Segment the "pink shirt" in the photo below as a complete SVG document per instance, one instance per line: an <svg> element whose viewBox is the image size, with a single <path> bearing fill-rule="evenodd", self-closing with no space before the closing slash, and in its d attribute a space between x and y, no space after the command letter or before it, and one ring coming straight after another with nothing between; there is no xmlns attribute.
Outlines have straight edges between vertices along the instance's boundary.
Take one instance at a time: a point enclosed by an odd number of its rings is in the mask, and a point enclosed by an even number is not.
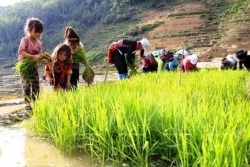
<svg viewBox="0 0 250 167"><path fill-rule="evenodd" d="M36 44L35 45L33 44L28 36L27 36L25 37L24 37L21 39L19 47L18 52L22 50L28 53L28 54L35 55L42 52L42 45L41 41L37 40ZM19 61L23 59L23 56L19 55L18 60Z"/></svg>
<svg viewBox="0 0 250 167"><path fill-rule="evenodd" d="M189 58L187 56L183 61L184 72L189 72L191 68L192 69L197 69L196 64L198 63L194 64L191 63Z"/></svg>

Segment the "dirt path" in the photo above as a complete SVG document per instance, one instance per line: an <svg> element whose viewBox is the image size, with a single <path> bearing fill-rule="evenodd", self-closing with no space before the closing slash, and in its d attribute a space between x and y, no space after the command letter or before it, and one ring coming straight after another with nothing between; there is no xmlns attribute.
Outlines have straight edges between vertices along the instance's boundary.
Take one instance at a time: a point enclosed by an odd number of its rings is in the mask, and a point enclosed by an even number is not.
<svg viewBox="0 0 250 167"><path fill-rule="evenodd" d="M26 106L23 104L19 105L14 105L10 106L0 107L0 115L10 113L14 111L20 110L24 108Z"/></svg>

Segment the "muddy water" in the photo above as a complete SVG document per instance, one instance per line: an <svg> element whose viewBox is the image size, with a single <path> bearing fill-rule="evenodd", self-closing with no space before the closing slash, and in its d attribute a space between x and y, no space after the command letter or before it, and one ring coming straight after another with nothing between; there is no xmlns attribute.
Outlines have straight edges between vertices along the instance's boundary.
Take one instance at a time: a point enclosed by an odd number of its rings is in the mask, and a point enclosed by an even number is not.
<svg viewBox="0 0 250 167"><path fill-rule="evenodd" d="M0 127L0 166L3 167L96 167L102 165L95 163L93 163L88 155L81 154L81 155L71 157L64 155L57 150L53 145L42 140L36 137L29 132L24 128L13 127L9 128L4 127Z"/></svg>

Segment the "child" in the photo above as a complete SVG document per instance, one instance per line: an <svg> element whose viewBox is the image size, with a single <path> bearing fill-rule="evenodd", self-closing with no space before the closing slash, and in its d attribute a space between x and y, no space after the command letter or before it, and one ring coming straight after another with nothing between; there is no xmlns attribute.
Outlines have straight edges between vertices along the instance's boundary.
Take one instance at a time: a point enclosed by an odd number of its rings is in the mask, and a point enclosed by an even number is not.
<svg viewBox="0 0 250 167"><path fill-rule="evenodd" d="M25 25L24 30L26 36L21 39L18 51L19 58L18 56L18 61L22 61L24 59L32 59L36 61L38 60L37 58L38 54L42 52L42 44L40 40L39 42L39 39L43 31L43 25L39 19L35 18L28 18ZM32 110L30 103L31 100L35 100L39 93L39 77L38 70L37 65L33 70L29 72L30 74L29 73L30 78L25 80L23 76L21 76L21 78L24 96L24 100L26 104L25 109L28 110Z"/></svg>
<svg viewBox="0 0 250 167"><path fill-rule="evenodd" d="M64 39L65 39L64 43L68 45L71 48L72 60L73 61L73 57L75 56L76 50L84 47L82 43L81 44L80 39L79 37L75 31L72 27L66 27L64 35ZM77 88L77 84L79 80L79 72L80 64L74 62L72 64L72 73L70 81L71 85L73 88Z"/></svg>
<svg viewBox="0 0 250 167"><path fill-rule="evenodd" d="M54 90L65 89L69 89L70 87L70 80L72 72L71 54L71 50L70 47L65 44L59 44L54 50L51 56L52 56L53 61L54 65L54 69L50 69L50 68L47 64L45 67L45 76L49 77L49 81L51 84L53 80L54 89Z"/></svg>
<svg viewBox="0 0 250 167"><path fill-rule="evenodd" d="M196 65L197 65L198 60L198 56L195 54L190 55L192 56L187 56L183 61L182 68L184 73L185 72L189 72L190 70L195 71L199 70L198 69Z"/></svg>
<svg viewBox="0 0 250 167"><path fill-rule="evenodd" d="M149 46L149 41L145 38L143 38L143 39L139 41L129 40L122 40L113 43L109 46L108 53L107 57L110 64L114 64L119 74L119 79L121 80L127 78L128 78L128 71L127 62L131 64L135 69L139 68L139 65L135 63L135 52L138 50L140 50L140 57L143 57L144 53L144 49L145 51Z"/></svg>

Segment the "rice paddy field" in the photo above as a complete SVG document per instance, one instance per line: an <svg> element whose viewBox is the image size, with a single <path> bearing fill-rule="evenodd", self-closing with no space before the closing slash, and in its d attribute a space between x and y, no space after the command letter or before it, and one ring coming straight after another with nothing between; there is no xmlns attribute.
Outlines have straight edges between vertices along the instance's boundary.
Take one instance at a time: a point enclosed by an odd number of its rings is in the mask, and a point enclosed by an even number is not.
<svg viewBox="0 0 250 167"><path fill-rule="evenodd" d="M32 127L36 134L52 142L62 151L69 154L81 151L87 152L91 157L96 158L103 162L107 161L124 166L139 167L175 166L188 167L192 166L209 167L220 167L224 166L237 167L243 167L250 166L250 107L248 89L249 91L249 73L245 71L229 71L206 70L181 75L181 84L179 84L179 72L138 75L126 80L109 83L99 84L89 87L80 87L77 91L65 92L43 93L34 105L34 113Z"/></svg>

